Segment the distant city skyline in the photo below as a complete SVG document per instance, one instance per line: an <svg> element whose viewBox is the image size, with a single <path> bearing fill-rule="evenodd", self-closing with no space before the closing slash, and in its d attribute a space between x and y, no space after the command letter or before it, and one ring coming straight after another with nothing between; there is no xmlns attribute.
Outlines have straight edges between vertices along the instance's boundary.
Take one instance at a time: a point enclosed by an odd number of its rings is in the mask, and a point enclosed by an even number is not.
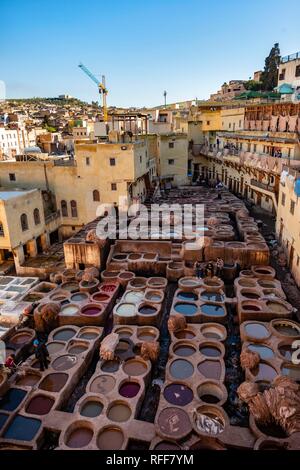
<svg viewBox="0 0 300 470"><path fill-rule="evenodd" d="M283 13L280 0L255 0L246 4L236 0L206 2L197 0L171 0L144 2L133 0L116 0L108 2L96 0L88 0L84 3L70 0L46 2L35 0L1 0L2 36L0 47L0 79L6 83L7 98L52 97L65 94L90 102L100 100L96 86L77 66L82 61L99 79L103 73L107 82L109 106L137 107L163 105L165 89L169 103L191 99L207 99L211 93L216 92L224 82L234 79L249 79L256 70L263 69L265 59L274 43L279 42L282 55L292 54L300 49L300 2L296 0L286 0Z"/></svg>

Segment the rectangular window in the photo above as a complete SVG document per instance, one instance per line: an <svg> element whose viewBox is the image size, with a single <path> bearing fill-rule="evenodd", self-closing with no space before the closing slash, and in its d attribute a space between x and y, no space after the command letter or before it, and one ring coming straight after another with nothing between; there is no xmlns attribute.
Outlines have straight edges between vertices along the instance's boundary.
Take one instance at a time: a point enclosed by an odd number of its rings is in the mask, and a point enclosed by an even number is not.
<svg viewBox="0 0 300 470"><path fill-rule="evenodd" d="M12 181L16 181L16 175L14 173L10 173L9 176L9 180Z"/></svg>
<svg viewBox="0 0 300 470"><path fill-rule="evenodd" d="M174 148L174 142L169 142L169 148Z"/></svg>
<svg viewBox="0 0 300 470"><path fill-rule="evenodd" d="M116 191L117 189L117 184L115 183L111 183L111 189L112 191Z"/></svg>
<svg viewBox="0 0 300 470"><path fill-rule="evenodd" d="M115 158L110 158L110 166L115 166L116 164Z"/></svg>
<svg viewBox="0 0 300 470"><path fill-rule="evenodd" d="M300 77L300 65L297 65L296 68L295 73L295 77Z"/></svg>
<svg viewBox="0 0 300 470"><path fill-rule="evenodd" d="M285 207L285 203L286 197L285 193L282 193L281 203L283 207L284 205Z"/></svg>
<svg viewBox="0 0 300 470"><path fill-rule="evenodd" d="M296 262L297 266L299 266L300 261L300 257L298 255L297 258L297 264Z"/></svg>
<svg viewBox="0 0 300 470"><path fill-rule="evenodd" d="M90 164L90 157L86 157L86 165L89 166Z"/></svg>
<svg viewBox="0 0 300 470"><path fill-rule="evenodd" d="M168 159L168 164L170 165L174 165L174 159Z"/></svg>
<svg viewBox="0 0 300 470"><path fill-rule="evenodd" d="M257 148L257 144L253 144L253 151L256 152Z"/></svg>
<svg viewBox="0 0 300 470"><path fill-rule="evenodd" d="M242 126L242 122L243 121L239 120L239 128L243 127Z"/></svg>
<svg viewBox="0 0 300 470"><path fill-rule="evenodd" d="M285 74L286 70L284 69L282 69L281 73L279 75L279 80L284 80L285 78Z"/></svg>
<svg viewBox="0 0 300 470"><path fill-rule="evenodd" d="M294 214L295 206L295 202L293 201L291 201L290 206L290 212L293 216Z"/></svg>
<svg viewBox="0 0 300 470"><path fill-rule="evenodd" d="M210 121L207 121L206 125L207 124L208 127L210 125Z"/></svg>

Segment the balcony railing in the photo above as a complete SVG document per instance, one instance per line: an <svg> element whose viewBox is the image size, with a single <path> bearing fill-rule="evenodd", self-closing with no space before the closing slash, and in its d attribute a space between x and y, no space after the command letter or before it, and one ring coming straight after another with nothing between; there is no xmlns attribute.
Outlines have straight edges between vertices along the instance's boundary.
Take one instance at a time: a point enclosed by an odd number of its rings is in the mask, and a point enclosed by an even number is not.
<svg viewBox="0 0 300 470"><path fill-rule="evenodd" d="M293 54L285 56L281 58L281 63L285 63L300 58L300 51L298 52L297 52Z"/></svg>
<svg viewBox="0 0 300 470"><path fill-rule="evenodd" d="M60 210L57 211L46 216L45 217L45 223L48 224L53 221L60 217Z"/></svg>
<svg viewBox="0 0 300 470"><path fill-rule="evenodd" d="M256 180L255 179L251 179L251 185L259 188L270 192L275 193L275 187Z"/></svg>

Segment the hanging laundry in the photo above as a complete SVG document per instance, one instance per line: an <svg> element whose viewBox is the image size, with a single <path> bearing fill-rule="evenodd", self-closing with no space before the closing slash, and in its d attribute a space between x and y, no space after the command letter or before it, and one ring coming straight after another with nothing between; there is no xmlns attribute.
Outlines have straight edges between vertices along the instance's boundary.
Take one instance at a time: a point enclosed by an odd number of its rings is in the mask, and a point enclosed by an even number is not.
<svg viewBox="0 0 300 470"><path fill-rule="evenodd" d="M269 130L270 126L270 120L263 120L262 125L262 130L267 131Z"/></svg>
<svg viewBox="0 0 300 470"><path fill-rule="evenodd" d="M278 121L278 116L272 116L271 119L271 124L270 129L272 132L276 132L277 131Z"/></svg>
<svg viewBox="0 0 300 470"><path fill-rule="evenodd" d="M284 132L286 131L287 123L287 116L280 116L279 119L279 130L280 132Z"/></svg>
<svg viewBox="0 0 300 470"><path fill-rule="evenodd" d="M296 132L297 127L297 123L298 117L297 115L293 116L289 116L288 124L288 128L289 132Z"/></svg>
<svg viewBox="0 0 300 470"><path fill-rule="evenodd" d="M288 171L284 170L283 170L281 174L280 181L280 183L285 184L287 176L288 176Z"/></svg>

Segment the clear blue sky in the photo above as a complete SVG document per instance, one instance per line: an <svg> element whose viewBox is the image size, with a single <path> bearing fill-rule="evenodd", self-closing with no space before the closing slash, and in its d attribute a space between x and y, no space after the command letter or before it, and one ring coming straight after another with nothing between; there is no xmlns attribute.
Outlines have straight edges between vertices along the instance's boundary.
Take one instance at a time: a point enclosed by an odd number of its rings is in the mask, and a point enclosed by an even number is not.
<svg viewBox="0 0 300 470"><path fill-rule="evenodd" d="M265 58L274 43L279 42L283 56L300 50L300 0L175 0L25 0L0 0L1 35L0 50L0 78L6 82L8 97L56 96L65 93L90 101L98 98L96 87L77 66L81 60L97 75L105 74L109 91L108 104L119 106L151 106L163 103L163 90L168 90L168 102L194 98L208 98L209 94L216 91L224 81L232 79L248 79L254 71L263 68Z"/></svg>

